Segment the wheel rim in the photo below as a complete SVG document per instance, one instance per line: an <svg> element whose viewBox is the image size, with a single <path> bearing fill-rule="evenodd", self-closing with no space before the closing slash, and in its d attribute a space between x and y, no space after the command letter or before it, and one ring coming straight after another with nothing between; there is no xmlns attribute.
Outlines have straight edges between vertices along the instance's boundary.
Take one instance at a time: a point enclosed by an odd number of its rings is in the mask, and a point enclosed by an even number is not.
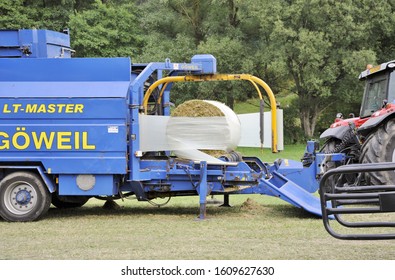
<svg viewBox="0 0 395 280"><path fill-rule="evenodd" d="M37 202L37 193L34 187L28 183L21 181L12 183L5 191L4 196L4 203L6 208L12 213L16 215L23 215L30 212L35 206Z"/></svg>

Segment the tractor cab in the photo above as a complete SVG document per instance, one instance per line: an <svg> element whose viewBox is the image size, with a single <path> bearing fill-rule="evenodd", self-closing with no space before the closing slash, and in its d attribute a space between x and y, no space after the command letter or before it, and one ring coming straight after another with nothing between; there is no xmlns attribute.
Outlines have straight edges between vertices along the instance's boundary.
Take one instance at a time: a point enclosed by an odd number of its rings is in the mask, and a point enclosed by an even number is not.
<svg viewBox="0 0 395 280"><path fill-rule="evenodd" d="M390 82L394 83L395 77L395 73L392 71L395 66L395 63L391 63L388 69L388 63L385 63L384 69L380 71L381 70L374 70L374 68L378 69L381 65L375 67L365 71L360 74L360 79L366 79L366 83L364 95L360 113L360 117L363 118L370 117L374 113L381 110L389 102L393 102L395 99L395 87L390 87ZM390 69L390 72L385 70ZM365 72L369 72L366 75Z"/></svg>
<svg viewBox="0 0 395 280"><path fill-rule="evenodd" d="M395 61L390 61L374 67L368 66L366 70L361 73L359 77L360 80L366 80L366 84L360 112L360 119L364 119L363 123L359 126L358 131L360 134L365 136L382 124L386 122L391 118L395 112Z"/></svg>
<svg viewBox="0 0 395 280"><path fill-rule="evenodd" d="M359 130L357 132L365 137L372 130L395 112L395 61L391 61L376 66L368 65L366 70L359 75L359 79L366 82L360 112L360 116L356 117L352 114L350 114L350 118L345 119L341 113L337 114L334 123L320 135L320 139L334 139L343 140L346 134L347 134L353 129Z"/></svg>

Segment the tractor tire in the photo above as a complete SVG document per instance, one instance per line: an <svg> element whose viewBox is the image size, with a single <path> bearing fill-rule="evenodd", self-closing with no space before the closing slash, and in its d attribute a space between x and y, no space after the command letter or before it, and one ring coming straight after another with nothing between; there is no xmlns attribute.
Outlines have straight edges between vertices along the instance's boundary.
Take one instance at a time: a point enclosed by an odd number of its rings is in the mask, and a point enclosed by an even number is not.
<svg viewBox="0 0 395 280"><path fill-rule="evenodd" d="M55 207L60 209L75 208L82 207L90 198L91 197L81 196L60 196L55 193L52 196L52 203Z"/></svg>
<svg viewBox="0 0 395 280"><path fill-rule="evenodd" d="M51 195L39 175L31 172L18 171L10 174L3 178L0 183L0 216L7 221L16 222L25 222L37 220L43 216L49 209L51 202Z"/></svg>
<svg viewBox="0 0 395 280"><path fill-rule="evenodd" d="M320 152L325 153L325 154L332 153L335 149L341 142L339 139L333 138L329 138L325 143L322 148ZM332 176L327 180L324 188L324 192L327 193L331 193L335 185L338 178L338 176ZM337 167L336 163L333 162L329 162L325 167L325 172L326 172Z"/></svg>
<svg viewBox="0 0 395 280"><path fill-rule="evenodd" d="M370 163L391 162L395 162L395 119L391 119L369 135L364 143L362 147L361 160L362 163ZM366 173L365 178L367 185L376 185L395 184L395 171L382 171L380 172L374 172Z"/></svg>
<svg viewBox="0 0 395 280"><path fill-rule="evenodd" d="M359 162L359 148L356 153L355 143L350 141L352 136L350 132L349 134L344 135L343 140L335 138L331 138L326 141L320 152L327 154L334 153L344 153L348 158L346 164L353 164ZM348 174L344 175L335 175L329 178L326 182L325 188L325 192L331 192L335 186L340 187L346 184L353 184L357 178L356 178L355 174ZM328 162L324 168L325 172L338 167L342 164L339 162Z"/></svg>

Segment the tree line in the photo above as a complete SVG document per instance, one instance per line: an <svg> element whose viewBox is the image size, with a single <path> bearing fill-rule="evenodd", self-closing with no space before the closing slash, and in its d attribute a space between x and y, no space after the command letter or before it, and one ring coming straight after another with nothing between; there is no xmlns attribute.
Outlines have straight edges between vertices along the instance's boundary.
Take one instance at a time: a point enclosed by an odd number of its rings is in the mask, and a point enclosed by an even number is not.
<svg viewBox="0 0 395 280"><path fill-rule="evenodd" d="M315 137L333 121L336 112L350 112L358 114L363 92L363 84L358 81L357 76L369 64L381 63L395 58L394 42L395 38L395 0L276 0L75 0L0 0L0 29L17 29L26 28L49 29L59 31L69 27L72 46L78 57L107 57L130 56L134 62L164 61L165 57L178 62L188 61L196 53L212 53L217 59L219 73L248 73L260 77L268 83L277 96L291 96L284 109L286 142L295 142ZM235 103L255 97L255 90L240 82L222 83L212 83L177 86L171 101L177 104L192 98L207 98L222 101L232 108Z"/></svg>

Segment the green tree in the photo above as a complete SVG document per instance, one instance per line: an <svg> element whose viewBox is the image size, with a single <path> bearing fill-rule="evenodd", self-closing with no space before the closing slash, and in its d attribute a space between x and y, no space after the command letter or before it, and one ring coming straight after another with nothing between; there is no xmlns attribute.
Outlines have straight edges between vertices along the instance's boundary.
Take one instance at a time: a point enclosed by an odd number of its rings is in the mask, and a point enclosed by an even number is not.
<svg viewBox="0 0 395 280"><path fill-rule="evenodd" d="M103 4L102 1L96 0L91 9L79 11L70 16L69 26L71 31L72 44L77 56L90 57L105 57L128 56L133 57L140 53L143 42L141 31L139 24L138 12L137 8L133 3L121 4L114 3L109 0L107 4Z"/></svg>
<svg viewBox="0 0 395 280"><path fill-rule="evenodd" d="M14 29L29 28L33 26L34 21L28 17L26 13L27 9L23 6L23 0L2 0L0 3L0 29Z"/></svg>
<svg viewBox="0 0 395 280"><path fill-rule="evenodd" d="M262 1L255 7L263 29L268 26L268 19L271 24L263 39L271 45L268 49L272 56L269 66L276 70L276 75L284 80L292 80L292 86L290 90L299 96L297 104L302 127L306 136L310 138L314 136L317 123L321 115L327 108L354 98L357 79L350 81L349 76L357 77L357 73L368 63L375 61L375 53L370 47L366 32L369 25L369 18L362 16L368 7L373 16L380 14L381 9L375 8L376 4L369 1L361 1L357 3L351 0L341 1L305 0L307 1L279 1L274 4L270 1ZM359 100L361 95L357 93Z"/></svg>
<svg viewBox="0 0 395 280"><path fill-rule="evenodd" d="M248 7L244 5L243 1L233 0L203 0L197 1L175 0L163 0L159 6L153 1L147 1L141 4L141 10L145 12L142 18L142 26L144 31L145 43L142 54L139 58L145 62L156 60L162 61L167 57L174 61L189 61L194 54L201 53L209 53L215 55L218 64L217 68L220 73L246 73L255 72L253 52L248 39L252 33L248 31L257 28L250 28L251 20ZM252 95L254 91L253 87L246 86L239 82L231 83L227 82L213 83L178 85L173 89L172 100L177 104L188 99L197 98L214 99L224 102L232 108L235 100L243 100Z"/></svg>
<svg viewBox="0 0 395 280"><path fill-rule="evenodd" d="M200 44L197 49L199 53L209 53L215 56L217 60L217 67L221 73L237 74L242 73L251 73L253 70L253 60L247 56L246 50L242 41L237 39L233 39L225 36L212 36ZM255 90L247 81L236 81L232 82L226 81L228 82L208 83L202 84L199 91L201 99L212 99L221 101L227 104L229 107L233 108L235 100L246 100Z"/></svg>

